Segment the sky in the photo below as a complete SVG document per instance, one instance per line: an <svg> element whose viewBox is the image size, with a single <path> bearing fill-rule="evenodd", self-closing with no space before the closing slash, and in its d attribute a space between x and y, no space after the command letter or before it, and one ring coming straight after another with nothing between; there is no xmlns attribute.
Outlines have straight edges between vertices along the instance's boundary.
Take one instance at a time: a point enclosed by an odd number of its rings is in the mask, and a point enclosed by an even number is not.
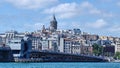
<svg viewBox="0 0 120 68"><path fill-rule="evenodd" d="M101 35L110 36L120 37L120 0L0 0L0 33L3 33L7 31L14 30L19 31L17 32L33 31L40 30L42 27L42 25L45 25L45 27L49 27L50 26L50 22L54 13L58 22L58 29L69 29L78 28L82 30L80 31L88 32L88 33Z"/></svg>

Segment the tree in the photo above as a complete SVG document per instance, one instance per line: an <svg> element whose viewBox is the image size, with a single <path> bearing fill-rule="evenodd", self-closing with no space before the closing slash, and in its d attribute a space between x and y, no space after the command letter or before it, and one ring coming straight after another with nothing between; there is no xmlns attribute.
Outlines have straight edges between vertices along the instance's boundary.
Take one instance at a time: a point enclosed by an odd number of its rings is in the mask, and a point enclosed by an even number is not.
<svg viewBox="0 0 120 68"><path fill-rule="evenodd" d="M120 52L116 52L114 58L116 59L120 59Z"/></svg>
<svg viewBox="0 0 120 68"><path fill-rule="evenodd" d="M93 53L97 56L101 55L103 50L103 47L95 43L95 44L92 45L93 49Z"/></svg>

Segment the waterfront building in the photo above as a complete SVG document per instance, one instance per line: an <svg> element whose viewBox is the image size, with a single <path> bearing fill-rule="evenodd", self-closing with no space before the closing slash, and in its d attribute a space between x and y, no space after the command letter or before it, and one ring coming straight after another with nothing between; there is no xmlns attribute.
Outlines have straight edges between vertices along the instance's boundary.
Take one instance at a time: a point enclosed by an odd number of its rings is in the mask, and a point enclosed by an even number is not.
<svg viewBox="0 0 120 68"><path fill-rule="evenodd" d="M41 37L33 37L31 38L32 42L32 50L38 50L38 51L42 50Z"/></svg>
<svg viewBox="0 0 120 68"><path fill-rule="evenodd" d="M62 52L67 53L71 53L72 41L71 39L67 38L60 38L60 42L59 51Z"/></svg>
<svg viewBox="0 0 120 68"><path fill-rule="evenodd" d="M7 44L11 49L13 54L13 57L16 58L20 57L21 44L21 38L14 38L10 40L9 41Z"/></svg>
<svg viewBox="0 0 120 68"><path fill-rule="evenodd" d="M81 47L80 43L76 42L77 43L74 43L71 47L72 54L81 54Z"/></svg>
<svg viewBox="0 0 120 68"><path fill-rule="evenodd" d="M51 40L50 42L49 40L49 44L53 47L50 49L54 52L58 52L58 41L56 40Z"/></svg>
<svg viewBox="0 0 120 68"><path fill-rule="evenodd" d="M7 31L6 34L5 32L6 38L11 39L15 37L15 34L17 34L17 31L10 30L12 31Z"/></svg>
<svg viewBox="0 0 120 68"><path fill-rule="evenodd" d="M6 44L12 39L17 38L23 38L25 35L25 33L19 33L16 31L10 30L12 31L8 31L4 33L0 34L0 35L2 38L2 42Z"/></svg>
<svg viewBox="0 0 120 68"><path fill-rule="evenodd" d="M49 41L46 39L42 39L41 43L42 45L42 50L47 50L48 52L49 48Z"/></svg>
<svg viewBox="0 0 120 68"><path fill-rule="evenodd" d="M81 41L81 54L90 55L94 54L93 53L93 48L91 44L82 43Z"/></svg>
<svg viewBox="0 0 120 68"><path fill-rule="evenodd" d="M14 55L14 57L29 57L23 54L27 53L26 52L30 50L35 51L44 51L55 52L59 52L73 54L80 54L91 55L93 53L92 49L93 51L92 45L95 43L99 45L105 46L104 49L104 53L110 52L112 56L114 54L114 50L116 52L120 52L120 38L109 37L105 36L100 36L92 34L91 34L84 32L82 33L80 29L76 28L75 29L61 30L57 30L57 21L55 17L55 15L53 15L53 18L51 22L50 20L50 27L47 28L43 25L42 29L37 31L33 32L18 33L17 31L10 31L0 34L0 43L2 42L10 46L10 48L11 48ZM113 43L115 43L115 48L111 46L110 45ZM112 52L108 50L110 49L113 48ZM106 46L109 45L111 47Z"/></svg>
<svg viewBox="0 0 120 68"><path fill-rule="evenodd" d="M21 40L24 38L25 34L26 33L19 33L16 31L10 30L12 31L8 31L4 33L0 34L0 35L2 39L2 44L8 45L10 48L13 54L13 57L16 58L20 57L21 44Z"/></svg>
<svg viewBox="0 0 120 68"><path fill-rule="evenodd" d="M115 52L120 52L120 41L117 41L115 47Z"/></svg>
<svg viewBox="0 0 120 68"><path fill-rule="evenodd" d="M56 37L57 35L52 36L52 35L48 38L44 37L43 36L41 41L42 49L43 51L47 51L58 52L58 46L59 42L58 44L58 38Z"/></svg>
<svg viewBox="0 0 120 68"><path fill-rule="evenodd" d="M6 37L5 33L0 33L0 37L5 38Z"/></svg>
<svg viewBox="0 0 120 68"><path fill-rule="evenodd" d="M107 45L103 47L103 54L104 56L113 57L115 54L115 46L109 45Z"/></svg>
<svg viewBox="0 0 120 68"><path fill-rule="evenodd" d="M59 48L60 52L68 53L77 54L81 54L92 55L93 50L92 52L92 46L90 42L86 42L86 40L79 38L80 39L76 38L71 38L73 37L69 38L60 38L60 47Z"/></svg>

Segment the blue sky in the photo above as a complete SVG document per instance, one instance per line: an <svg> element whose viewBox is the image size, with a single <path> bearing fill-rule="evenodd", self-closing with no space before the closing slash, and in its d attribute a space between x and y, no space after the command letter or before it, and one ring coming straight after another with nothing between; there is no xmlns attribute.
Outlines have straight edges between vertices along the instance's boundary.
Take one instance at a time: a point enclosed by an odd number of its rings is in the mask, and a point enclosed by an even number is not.
<svg viewBox="0 0 120 68"><path fill-rule="evenodd" d="M0 33L11 30L15 30L21 32L30 31L34 31L40 29L41 29L42 25L44 25L47 27L49 27L50 21L52 19L52 15L55 13L58 23L58 29L68 29L79 28L83 31L88 32L92 34L104 35L109 36L116 36L120 37L120 13L119 15L120 9L120 0L1 0L0 3Z"/></svg>

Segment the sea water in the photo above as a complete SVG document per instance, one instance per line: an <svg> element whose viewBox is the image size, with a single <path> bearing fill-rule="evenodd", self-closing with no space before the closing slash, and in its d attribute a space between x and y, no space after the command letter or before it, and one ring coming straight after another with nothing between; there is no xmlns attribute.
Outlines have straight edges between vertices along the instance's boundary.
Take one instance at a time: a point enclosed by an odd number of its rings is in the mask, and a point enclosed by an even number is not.
<svg viewBox="0 0 120 68"><path fill-rule="evenodd" d="M0 68L120 68L120 63L93 63L95 62L87 63L77 62L67 63L63 63L65 62L61 63L57 62L58 63L52 63L48 62L50 63L0 63Z"/></svg>

